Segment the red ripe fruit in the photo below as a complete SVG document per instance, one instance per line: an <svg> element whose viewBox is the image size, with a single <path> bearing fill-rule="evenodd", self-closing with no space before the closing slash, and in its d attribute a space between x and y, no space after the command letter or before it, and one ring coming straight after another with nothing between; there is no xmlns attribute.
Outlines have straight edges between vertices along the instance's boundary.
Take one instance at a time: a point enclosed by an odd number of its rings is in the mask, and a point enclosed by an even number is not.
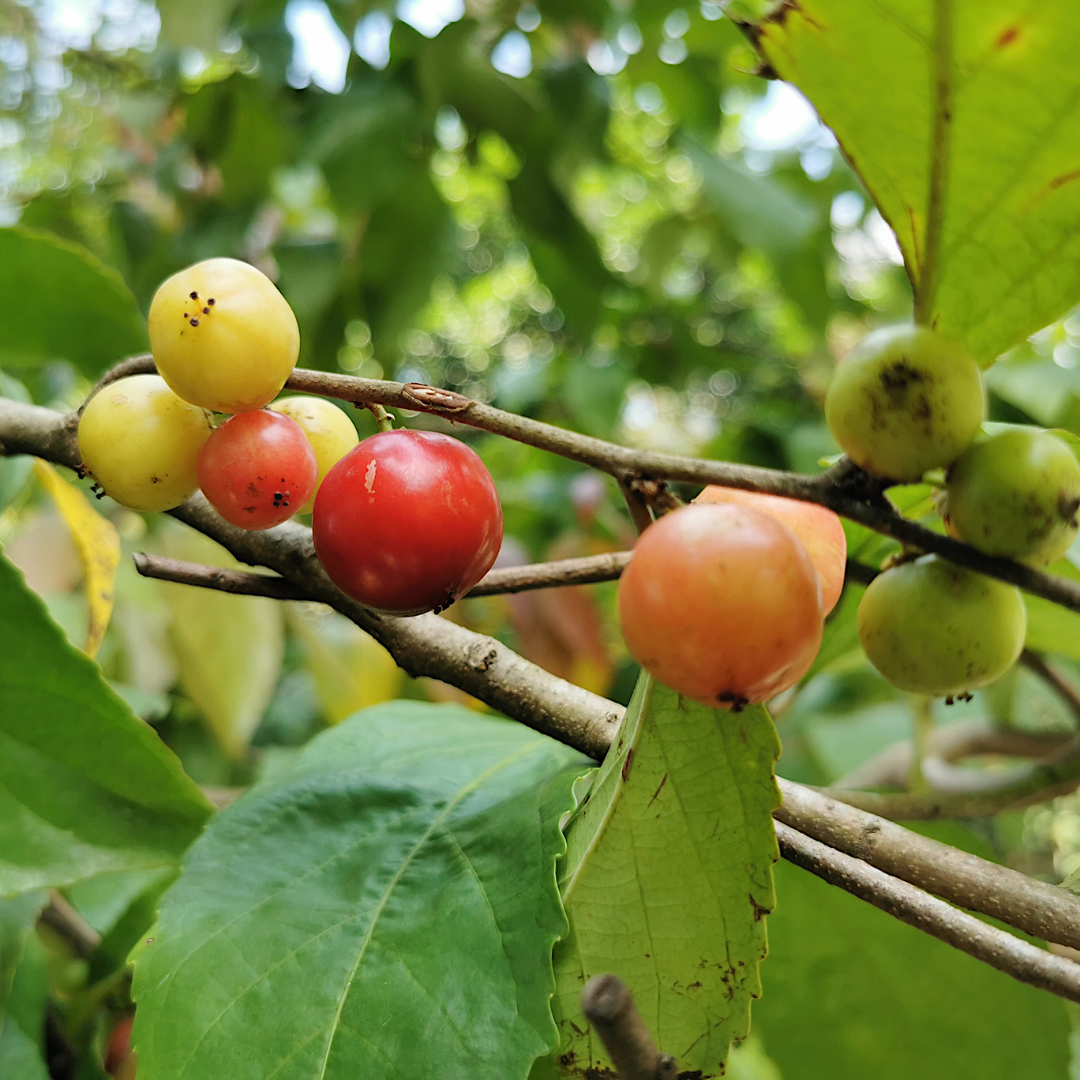
<svg viewBox="0 0 1080 1080"><path fill-rule="evenodd" d="M749 507L726 504L696 504L668 513L644 530L619 584L620 622L629 650L646 671L677 692L702 704L727 708L765 701L796 683L809 669L820 647L823 628L820 585L813 561L790 529L776 519Z"/></svg>
<svg viewBox="0 0 1080 1080"><path fill-rule="evenodd" d="M328 575L342 591L367 606L394 615L412 615L445 608L472 588L490 569L501 547L503 524L501 507L491 475L475 452L457 439L434 432L399 430L379 433L364 440L329 471L318 490L313 511L313 537L316 551Z"/></svg>
<svg viewBox="0 0 1080 1080"><path fill-rule="evenodd" d="M199 454L197 468L199 485L208 500L225 520L238 527L250 530L267 529L283 522L299 510L310 497L317 482L318 470L315 452L300 426L291 418L275 412L260 410L235 415L210 435Z"/></svg>

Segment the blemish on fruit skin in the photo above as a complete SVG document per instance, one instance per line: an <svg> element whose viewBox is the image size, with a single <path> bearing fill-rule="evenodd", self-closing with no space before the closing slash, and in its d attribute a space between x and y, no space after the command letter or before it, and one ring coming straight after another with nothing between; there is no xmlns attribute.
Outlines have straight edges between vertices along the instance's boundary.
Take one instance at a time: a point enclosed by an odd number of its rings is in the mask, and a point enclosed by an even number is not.
<svg viewBox="0 0 1080 1080"><path fill-rule="evenodd" d="M1014 25L1007 28L1000 34L995 43L996 48L1004 48L1014 43L1020 37L1020 28Z"/></svg>
<svg viewBox="0 0 1080 1080"><path fill-rule="evenodd" d="M198 300L198 294L196 291L192 291L189 295L191 300Z"/></svg>
<svg viewBox="0 0 1080 1080"><path fill-rule="evenodd" d="M192 317L194 318L189 319L189 322L192 327L198 327L199 323L199 319Z"/></svg>
<svg viewBox="0 0 1080 1080"><path fill-rule="evenodd" d="M364 486L370 495L373 491L374 484L377 468L377 462L372 459L367 468L365 474Z"/></svg>

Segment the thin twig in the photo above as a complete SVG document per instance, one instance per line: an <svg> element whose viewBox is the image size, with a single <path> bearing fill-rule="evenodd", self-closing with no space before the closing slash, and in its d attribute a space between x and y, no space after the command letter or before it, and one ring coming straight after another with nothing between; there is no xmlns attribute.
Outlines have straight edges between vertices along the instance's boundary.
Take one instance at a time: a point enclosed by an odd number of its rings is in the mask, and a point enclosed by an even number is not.
<svg viewBox="0 0 1080 1080"><path fill-rule="evenodd" d="M617 579L630 561L630 551L606 554L492 570L466 596L473 597L499 595L547 588L589 584ZM280 576L226 569L145 553L135 553L132 558L139 573L145 577L211 589L234 594L263 596L284 600L313 600L312 596Z"/></svg>
<svg viewBox="0 0 1080 1080"><path fill-rule="evenodd" d="M83 918L59 892L52 891L48 903L42 911L38 920L39 924L46 926L65 942L73 954L80 959L89 959L97 950L101 942L101 937Z"/></svg>
<svg viewBox="0 0 1080 1080"><path fill-rule="evenodd" d="M140 552L132 555L137 571L144 577L221 591L232 594L260 596L281 600L308 600L312 598L287 579L277 576L216 567Z"/></svg>
<svg viewBox="0 0 1080 1080"><path fill-rule="evenodd" d="M1001 781L991 786L989 778L982 790L952 793L935 791L926 793L884 793L848 790L835 787L828 788L828 793L838 800L893 820L935 820L945 818L971 818L988 816L1005 810L1023 807L1068 793L1080 786L1080 737L1073 737L1046 759L1017 767L1004 774Z"/></svg>
<svg viewBox="0 0 1080 1080"><path fill-rule="evenodd" d="M1019 661L1041 678L1054 689L1076 719L1080 722L1080 691L1067 680L1039 654L1024 648Z"/></svg>
<svg viewBox="0 0 1080 1080"><path fill-rule="evenodd" d="M822 504L840 515L919 550L939 553L949 560L1007 582L1073 610L1080 611L1080 583L986 554L902 516L881 495L885 482L869 477L845 458L822 474L811 476L764 468L628 448L501 410L451 391L413 383L406 384L296 368L286 384L287 389L354 402L420 411L544 449L595 468L623 480L651 478L720 485L759 491ZM113 370L123 375L155 370L151 356L131 357ZM7 453L31 452L14 441ZM114 373L107 373L97 386L105 384ZM0 444L8 441L0 430Z"/></svg>
<svg viewBox="0 0 1080 1080"><path fill-rule="evenodd" d="M783 802L775 813L776 819L809 835L817 840L966 909L993 916L1044 940L1080 948L1080 899L1064 890L924 836L839 801L804 785L779 779Z"/></svg>
<svg viewBox="0 0 1080 1080"><path fill-rule="evenodd" d="M788 860L901 920L1006 973L1016 979L1075 1002L1080 1002L1080 964L1052 954L961 911L917 888L870 865L827 846L778 821L776 827L781 854Z"/></svg>
<svg viewBox="0 0 1080 1080"><path fill-rule="evenodd" d="M618 1080L675 1080L678 1070L675 1059L658 1050L638 1011L629 988L613 974L601 974L590 979L581 992L582 1012L596 1030L618 1074Z"/></svg>
<svg viewBox="0 0 1080 1080"><path fill-rule="evenodd" d="M1014 757L1043 758L1060 750L1073 737L1067 733L1049 732L1028 732L980 719L965 719L934 728L929 739L929 753L923 764L923 772L932 790L951 793L1001 788L1001 773L978 771L957 767L952 763L972 756L995 755ZM906 739L892 744L834 782L833 786L840 789L891 787L902 788L911 774L915 751L912 740ZM1013 773L1010 783L1019 778Z"/></svg>

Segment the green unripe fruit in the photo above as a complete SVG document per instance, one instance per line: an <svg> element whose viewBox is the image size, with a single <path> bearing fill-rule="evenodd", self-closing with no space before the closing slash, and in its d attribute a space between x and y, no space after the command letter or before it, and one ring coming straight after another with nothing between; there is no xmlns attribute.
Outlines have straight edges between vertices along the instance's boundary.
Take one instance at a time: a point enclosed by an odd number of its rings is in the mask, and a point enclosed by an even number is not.
<svg viewBox="0 0 1080 1080"><path fill-rule="evenodd" d="M1026 611L1018 589L951 563L932 554L884 571L870 584L860 604L857 619L859 635L867 657L882 675L900 689L931 696L956 696L984 686L1001 677L1018 658L1025 642Z"/></svg>
<svg viewBox="0 0 1080 1080"><path fill-rule="evenodd" d="M1027 429L1010 429L980 440L963 453L950 467L942 510L948 532L984 553L1043 564L1059 557L1071 546L1080 528L1080 463L1063 440L1045 432Z"/></svg>
<svg viewBox="0 0 1080 1080"><path fill-rule="evenodd" d="M924 327L905 325L875 331L865 337L837 367L824 402L830 432L851 460L871 474L903 482L915 482L929 469L947 466L977 437L984 417L984 397L978 364L961 346Z"/></svg>

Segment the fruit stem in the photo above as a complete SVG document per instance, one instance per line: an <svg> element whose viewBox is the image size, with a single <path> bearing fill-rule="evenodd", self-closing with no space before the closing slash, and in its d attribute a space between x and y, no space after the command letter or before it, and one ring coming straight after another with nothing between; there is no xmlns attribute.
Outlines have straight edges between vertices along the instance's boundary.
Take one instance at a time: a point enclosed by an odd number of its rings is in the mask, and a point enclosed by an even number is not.
<svg viewBox="0 0 1080 1080"><path fill-rule="evenodd" d="M923 773L923 763L930 752L930 743L934 726L934 720L932 708L932 698L920 696L914 702L913 755L909 780L909 791L917 793L929 793L929 785Z"/></svg>
<svg viewBox="0 0 1080 1080"><path fill-rule="evenodd" d="M369 404L368 407L375 417L380 432L388 432L394 430L393 419L384 407L378 404Z"/></svg>

